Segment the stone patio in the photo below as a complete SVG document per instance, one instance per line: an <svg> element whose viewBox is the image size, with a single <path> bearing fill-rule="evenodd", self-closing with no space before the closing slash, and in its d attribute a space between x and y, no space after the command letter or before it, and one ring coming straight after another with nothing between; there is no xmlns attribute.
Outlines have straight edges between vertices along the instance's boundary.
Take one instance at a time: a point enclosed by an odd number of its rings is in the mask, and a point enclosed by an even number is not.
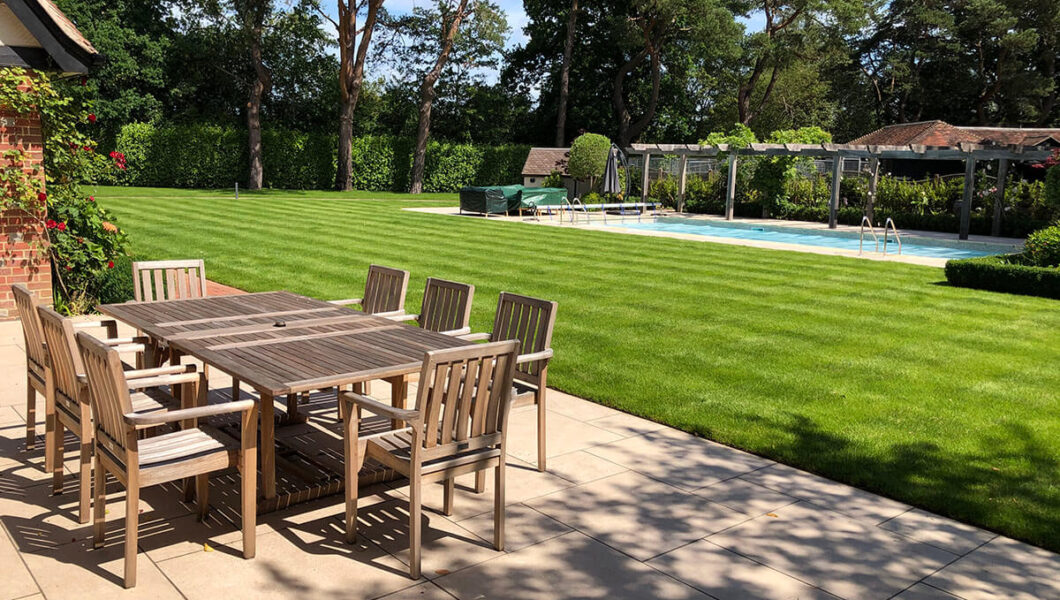
<svg viewBox="0 0 1060 600"><path fill-rule="evenodd" d="M1060 598L1060 556L553 390L549 400L549 471L541 474L533 467L535 418L523 408L510 416L507 552L492 549L492 493L473 494L470 476L459 479L453 516L440 515L441 485L425 492L423 580L407 578L407 503L402 482L363 490L359 543L344 544L342 496L330 497L259 517L257 558L249 561L240 558L237 476L224 474L211 480L211 517L201 524L173 486L152 487L142 495L138 587L128 591L121 588L123 497L119 491L108 494L108 544L103 550L91 550L90 527L74 521L73 445L68 443L67 493L53 497L42 467L43 425L35 451L25 451L25 387L22 337L17 323L0 323L0 380L6 385L0 404L0 599L117 597L182 598L300 597L469 599L476 598L642 598L793 599L826 598L922 600L1008 598ZM278 435L308 435L326 452L342 446L333 402L320 393L309 402L310 425L281 430ZM217 402L228 386L225 375L210 372ZM375 384L373 395L388 397L386 385Z"/></svg>

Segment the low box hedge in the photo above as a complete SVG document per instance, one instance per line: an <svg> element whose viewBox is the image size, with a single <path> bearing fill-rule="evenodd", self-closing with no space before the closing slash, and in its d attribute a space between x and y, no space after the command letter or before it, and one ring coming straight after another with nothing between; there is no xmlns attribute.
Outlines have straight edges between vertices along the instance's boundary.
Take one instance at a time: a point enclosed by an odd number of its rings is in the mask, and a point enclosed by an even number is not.
<svg viewBox="0 0 1060 600"><path fill-rule="evenodd" d="M945 273L949 283L956 286L1060 299L1060 268L1050 268L1021 264L1023 257L1019 254L951 260L945 265Z"/></svg>

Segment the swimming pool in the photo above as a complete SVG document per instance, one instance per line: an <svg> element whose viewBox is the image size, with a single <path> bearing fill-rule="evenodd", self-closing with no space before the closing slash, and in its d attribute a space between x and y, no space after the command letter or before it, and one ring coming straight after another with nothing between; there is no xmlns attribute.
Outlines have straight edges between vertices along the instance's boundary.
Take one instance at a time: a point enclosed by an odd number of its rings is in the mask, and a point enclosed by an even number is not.
<svg viewBox="0 0 1060 600"><path fill-rule="evenodd" d="M808 229L789 226L781 226L671 217L661 217L651 221L615 224L611 226L633 229L699 235L709 237L751 240L800 245L833 248L857 251L859 247L859 236L857 232ZM970 258L1015 252L1017 248L1009 245L939 239L902 235L902 254L943 259ZM875 254L875 244L870 233L865 232L864 253ZM897 254L897 244L892 235L888 245L888 255ZM877 229L882 252L883 234Z"/></svg>

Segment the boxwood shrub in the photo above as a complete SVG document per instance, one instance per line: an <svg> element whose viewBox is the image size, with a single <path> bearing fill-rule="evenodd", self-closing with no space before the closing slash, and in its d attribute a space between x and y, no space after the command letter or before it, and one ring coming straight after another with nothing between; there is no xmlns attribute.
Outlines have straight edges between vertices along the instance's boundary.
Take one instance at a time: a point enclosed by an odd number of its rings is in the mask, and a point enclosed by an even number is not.
<svg viewBox="0 0 1060 600"><path fill-rule="evenodd" d="M1048 268L1026 264L1026 259L1020 254L952 260L948 261L945 268L946 279L951 285L1010 293L1060 299L1060 268Z"/></svg>

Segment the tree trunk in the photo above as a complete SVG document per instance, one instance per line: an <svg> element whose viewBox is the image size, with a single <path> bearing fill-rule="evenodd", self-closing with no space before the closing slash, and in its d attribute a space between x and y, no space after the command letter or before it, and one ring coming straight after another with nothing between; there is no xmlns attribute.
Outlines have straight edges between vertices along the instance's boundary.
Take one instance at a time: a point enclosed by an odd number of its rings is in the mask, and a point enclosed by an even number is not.
<svg viewBox="0 0 1060 600"><path fill-rule="evenodd" d="M352 189L352 152L353 118L363 84L364 66L367 53L383 0L368 0L368 8L359 45L355 44L357 34L356 19L364 0L338 1L338 31L340 54L339 84L340 88L340 109L336 190L345 191Z"/></svg>
<svg viewBox="0 0 1060 600"><path fill-rule="evenodd" d="M255 77L251 85L247 114L249 157L250 168L247 185L248 189L255 190L261 189L263 184L263 175L261 127L260 109L263 97L269 88L271 80L270 74L263 64L261 49L261 44L264 14L259 13L251 30L251 46L250 51L255 73Z"/></svg>
<svg viewBox="0 0 1060 600"><path fill-rule="evenodd" d="M661 81L661 63L657 47L652 42L648 42L645 50L635 56L620 69L615 78L613 85L613 105L618 118L619 126L619 146L624 149L643 132L651 122L658 103ZM646 59L650 59L649 63L652 82L652 88L647 107L640 119L634 122L624 99L624 81L635 69L643 63Z"/></svg>
<svg viewBox="0 0 1060 600"><path fill-rule="evenodd" d="M422 193L425 165L425 154L427 142L429 135L431 111L435 93L434 87L440 77L453 46L455 36L459 28L461 22L469 13L467 7L470 0L460 0L452 21L445 33L441 50L433 67L426 74L421 85L420 94L419 115L416 144L414 152L411 178L410 193L417 194Z"/></svg>
<svg viewBox="0 0 1060 600"><path fill-rule="evenodd" d="M568 20L561 74L559 103L558 108L555 141L555 147L563 147L565 142L565 131L569 90L569 76L572 57L575 30L578 8L578 0L572 0Z"/></svg>

